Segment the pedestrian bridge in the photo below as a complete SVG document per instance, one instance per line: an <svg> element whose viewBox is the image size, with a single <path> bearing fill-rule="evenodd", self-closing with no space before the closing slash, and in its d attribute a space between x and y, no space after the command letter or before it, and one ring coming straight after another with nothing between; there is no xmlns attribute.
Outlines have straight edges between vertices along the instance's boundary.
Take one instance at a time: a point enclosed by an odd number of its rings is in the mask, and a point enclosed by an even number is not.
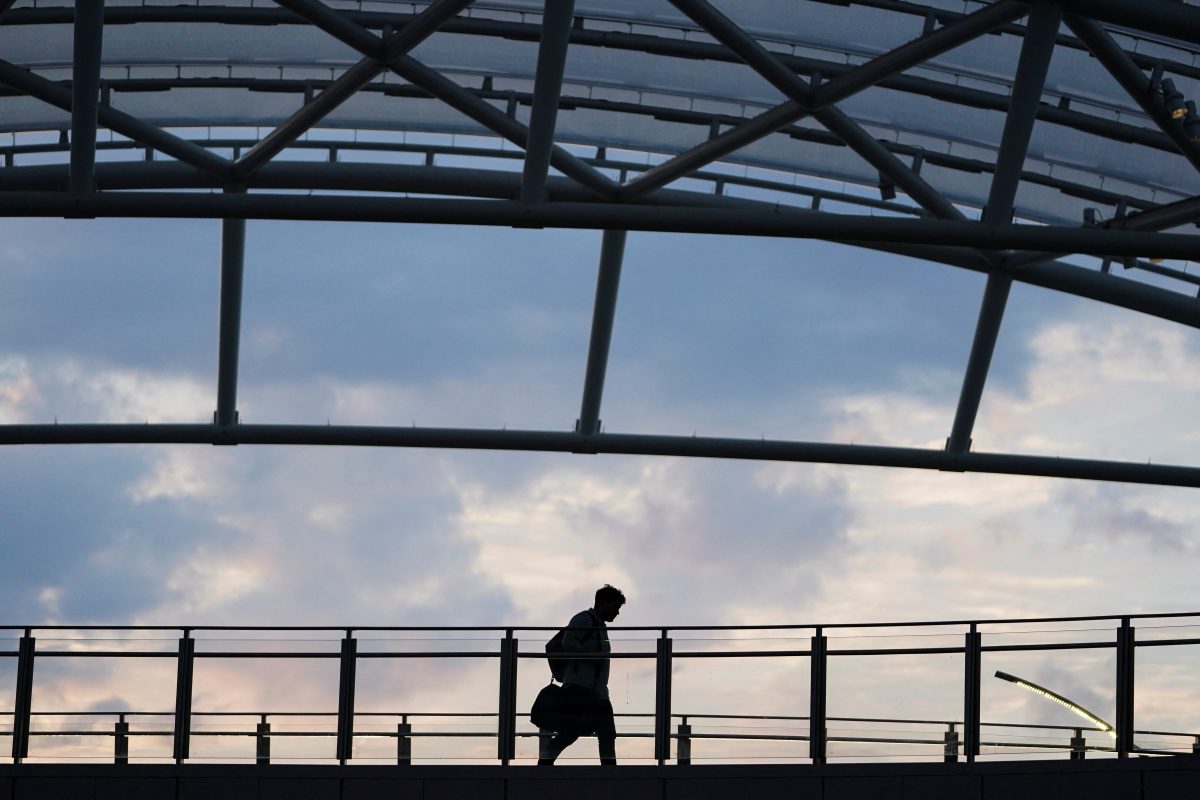
<svg viewBox="0 0 1200 800"><path fill-rule="evenodd" d="M0 800L29 797L479 798L868 797L1177 797L1193 794L1200 780L1200 705L1195 701L1200 669L1200 612L1154 615L745 626L612 627L612 694L618 729L618 767L598 767L594 740L581 740L552 767L536 767L537 730L528 723L528 707L549 676L543 648L554 627L162 627L28 626L0 628L0 699L0 745L8 756L0 766Z"/></svg>

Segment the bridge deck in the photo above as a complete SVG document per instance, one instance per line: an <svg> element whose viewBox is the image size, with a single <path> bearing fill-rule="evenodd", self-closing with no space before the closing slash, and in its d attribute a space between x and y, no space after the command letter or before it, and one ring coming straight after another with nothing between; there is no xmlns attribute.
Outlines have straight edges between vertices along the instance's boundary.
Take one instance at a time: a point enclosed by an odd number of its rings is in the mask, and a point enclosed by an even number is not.
<svg viewBox="0 0 1200 800"><path fill-rule="evenodd" d="M831 800L897 800L951 798L955 800L1088 798L1092 800L1161 800L1194 797L1200 785L1200 756L1119 760L913 764L624 766L616 767L453 766L217 765L141 765L39 764L0 765L0 800L104 800L124 798L143 800L384 800L607 800L748 800L785 798Z"/></svg>

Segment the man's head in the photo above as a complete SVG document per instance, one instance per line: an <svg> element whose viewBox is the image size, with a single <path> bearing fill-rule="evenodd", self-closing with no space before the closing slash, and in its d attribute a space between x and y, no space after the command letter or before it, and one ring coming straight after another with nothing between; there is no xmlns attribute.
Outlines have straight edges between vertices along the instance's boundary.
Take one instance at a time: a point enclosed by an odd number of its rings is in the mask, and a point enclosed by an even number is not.
<svg viewBox="0 0 1200 800"><path fill-rule="evenodd" d="M606 622L611 622L618 616L621 606L627 601L624 595L619 589L607 584L596 591L593 610Z"/></svg>

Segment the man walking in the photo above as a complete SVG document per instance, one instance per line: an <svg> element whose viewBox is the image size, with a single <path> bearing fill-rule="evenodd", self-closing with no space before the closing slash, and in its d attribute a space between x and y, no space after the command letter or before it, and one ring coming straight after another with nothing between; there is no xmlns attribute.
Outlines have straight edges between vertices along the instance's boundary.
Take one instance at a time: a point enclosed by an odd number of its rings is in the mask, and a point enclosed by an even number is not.
<svg viewBox="0 0 1200 800"><path fill-rule="evenodd" d="M612 651L606 625L617 617L626 598L620 590L608 584L596 591L593 607L574 615L562 636L563 652L593 656L568 660L563 676L566 711L578 722L568 730L561 730L552 738L544 730L539 737L539 765L551 765L561 752L582 736L592 732L597 736L600 761L604 765L616 765L615 742L616 736L612 705L609 697L608 682L611 661L605 656Z"/></svg>

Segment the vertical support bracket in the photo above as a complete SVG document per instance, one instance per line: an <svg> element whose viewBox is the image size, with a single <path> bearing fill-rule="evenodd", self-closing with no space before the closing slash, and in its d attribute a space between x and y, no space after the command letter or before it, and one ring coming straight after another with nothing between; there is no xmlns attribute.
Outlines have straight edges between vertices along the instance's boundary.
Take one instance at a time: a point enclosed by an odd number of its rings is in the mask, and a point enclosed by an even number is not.
<svg viewBox="0 0 1200 800"><path fill-rule="evenodd" d="M964 652L964 674L965 678L964 703L963 748L967 763L974 762L980 751L980 718L982 638L974 622L965 637Z"/></svg>
<svg viewBox="0 0 1200 800"><path fill-rule="evenodd" d="M269 765L271 757L271 741L270 739L271 727L268 721L268 715L262 714L256 728L256 764L261 765Z"/></svg>
<svg viewBox="0 0 1200 800"><path fill-rule="evenodd" d="M36 640L32 635L32 629L26 629L24 635L19 641L16 692L13 716L12 757L15 764L28 757L31 721L32 688Z"/></svg>
<svg viewBox="0 0 1200 800"><path fill-rule="evenodd" d="M238 419L236 408L244 266L246 223L245 219L223 219L221 230L221 262L218 361L217 409L214 416L214 423L221 427L228 427L237 423Z"/></svg>
<svg viewBox="0 0 1200 800"><path fill-rule="evenodd" d="M177 668L176 702L174 722L173 757L178 765L190 757L190 727L192 711L192 693L195 647L195 640L191 637L191 629L184 629L183 636L179 641Z"/></svg>
<svg viewBox="0 0 1200 800"><path fill-rule="evenodd" d="M340 676L336 757L340 764L346 764L353 756L353 742L354 706L357 642L353 635L353 629L347 629L341 644L339 678Z"/></svg>
<svg viewBox="0 0 1200 800"><path fill-rule="evenodd" d="M583 393L580 416L576 424L576 432L586 437L600 431L599 415L609 353L627 232L619 230L605 230L603 235Z"/></svg>
<svg viewBox="0 0 1200 800"><path fill-rule="evenodd" d="M405 715L397 726L397 761L398 765L411 765L412 757L412 726L408 721L408 717Z"/></svg>
<svg viewBox="0 0 1200 800"><path fill-rule="evenodd" d="M959 759L959 735L955 728L955 723L951 722L948 726L948 730L944 733L944 763L956 763Z"/></svg>
<svg viewBox="0 0 1200 800"><path fill-rule="evenodd" d="M660 765L664 765L670 757L671 685L672 677L672 640L668 635L668 629L663 629L657 642L656 661L654 752L654 757Z"/></svg>
<svg viewBox="0 0 1200 800"><path fill-rule="evenodd" d="M678 727L677 734L677 747L676 760L678 765L691 765L692 742L691 735L693 727L689 724L685 715Z"/></svg>
<svg viewBox="0 0 1200 800"><path fill-rule="evenodd" d="M809 709L810 731L809 740L811 761L815 765L825 764L827 756L827 711L826 707L827 691L827 638L823 634L823 629L818 626L811 640L810 669L810 704Z"/></svg>
<svg viewBox="0 0 1200 800"><path fill-rule="evenodd" d="M1076 728L1070 742L1070 760L1085 760L1086 756L1086 740L1081 729Z"/></svg>
<svg viewBox="0 0 1200 800"><path fill-rule="evenodd" d="M508 629L501 643L497 744L497 756L503 765L508 765L515 758L516 722L517 647L519 641L513 637L513 629Z"/></svg>
<svg viewBox="0 0 1200 800"><path fill-rule="evenodd" d="M1021 50L989 195L982 217L984 224L1002 225L1010 222L1020 179L1063 12L1061 5L1051 0L1041 0L1032 4ZM946 448L950 453L961 454L970 450L972 432L998 337L1012 282L1011 274L995 270L989 273L951 431Z"/></svg>
<svg viewBox="0 0 1200 800"><path fill-rule="evenodd" d="M521 198L524 203L536 204L544 201L547 175L550 164L554 133L574 11L574 0L546 0L544 10L527 144L522 183Z"/></svg>
<svg viewBox="0 0 1200 800"><path fill-rule="evenodd" d="M87 194L95 191L95 162L99 104L101 59L103 30L104 0L75 0L74 25L69 183L71 193L77 195Z"/></svg>
<svg viewBox="0 0 1200 800"><path fill-rule="evenodd" d="M1122 618L1121 625L1117 632L1116 685L1116 744L1118 758L1127 758L1132 751L1136 750L1134 730L1135 667L1135 630L1130 623L1130 618Z"/></svg>
<svg viewBox="0 0 1200 800"><path fill-rule="evenodd" d="M114 763L120 765L128 764L129 760L129 723L127 722L125 714L119 714L119 718L114 727Z"/></svg>

